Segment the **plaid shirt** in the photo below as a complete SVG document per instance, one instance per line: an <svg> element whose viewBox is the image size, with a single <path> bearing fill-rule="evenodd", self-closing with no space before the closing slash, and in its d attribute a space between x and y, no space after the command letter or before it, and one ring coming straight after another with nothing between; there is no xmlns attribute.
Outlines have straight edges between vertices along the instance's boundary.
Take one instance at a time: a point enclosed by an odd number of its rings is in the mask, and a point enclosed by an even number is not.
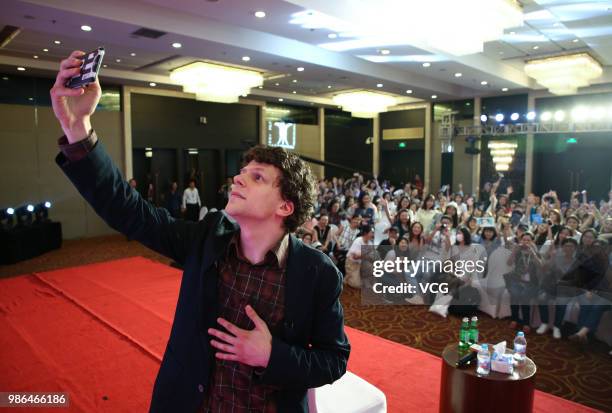
<svg viewBox="0 0 612 413"><path fill-rule="evenodd" d="M354 229L349 226L347 226L337 238L338 246L340 250L348 251L353 242L357 237L360 231L359 227Z"/></svg>
<svg viewBox="0 0 612 413"><path fill-rule="evenodd" d="M223 261L219 263L218 297L220 306L219 316L243 329L253 330L254 325L245 312L246 305L250 304L256 312L266 323L270 331L274 331L284 316L285 271L289 236L285 235L276 247L268 252L263 262L253 265L244 256L240 250L238 234L231 240ZM253 375L258 373L259 369L237 362L216 359L202 410L203 413L251 413L258 412L265 413L276 412L276 402L275 397L276 387L257 383L253 379Z"/></svg>

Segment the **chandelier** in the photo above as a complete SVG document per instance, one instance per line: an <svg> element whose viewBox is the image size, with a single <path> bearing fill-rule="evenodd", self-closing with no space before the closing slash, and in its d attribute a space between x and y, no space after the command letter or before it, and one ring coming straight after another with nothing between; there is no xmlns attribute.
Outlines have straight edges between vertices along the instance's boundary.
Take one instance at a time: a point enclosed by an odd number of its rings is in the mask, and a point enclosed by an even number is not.
<svg viewBox="0 0 612 413"><path fill-rule="evenodd" d="M358 91L356 92L352 92L342 93L334 96L333 100L335 104L342 106L343 110L351 112L352 116L363 118L374 118L378 113L386 111L388 107L396 105L396 100L394 97L384 94L367 91Z"/></svg>
<svg viewBox="0 0 612 413"><path fill-rule="evenodd" d="M557 95L575 94L579 87L589 86L592 80L602 75L602 67L596 60L586 53L579 53L577 54L567 55L534 60L528 62L525 66L525 71L528 76L532 77L541 85L549 89L550 92Z"/></svg>
<svg viewBox="0 0 612 413"><path fill-rule="evenodd" d="M200 100L224 103L233 103L237 102L240 96L249 93L251 88L257 87L263 85L263 77L259 72L203 62L195 62L176 69L171 72L170 77L172 81L183 86L183 91L196 94L196 100Z"/></svg>

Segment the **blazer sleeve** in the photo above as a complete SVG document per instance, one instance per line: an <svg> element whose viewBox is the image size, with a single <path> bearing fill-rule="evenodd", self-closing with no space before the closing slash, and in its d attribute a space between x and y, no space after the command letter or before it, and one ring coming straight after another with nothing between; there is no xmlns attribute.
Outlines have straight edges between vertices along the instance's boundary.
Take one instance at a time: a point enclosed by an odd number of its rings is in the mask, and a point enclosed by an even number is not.
<svg viewBox="0 0 612 413"><path fill-rule="evenodd" d="M56 162L86 201L90 204L98 215L110 226L114 229L181 264L183 264L198 230L208 226L181 220L175 220L165 208L157 208L144 200L137 191L133 190L125 180L99 140L89 153L83 158L74 162L70 162L61 151L56 158Z"/></svg>
<svg viewBox="0 0 612 413"><path fill-rule="evenodd" d="M319 270L325 271L315 293L319 300L315 307L312 336L310 345L306 348L289 344L274 336L272 340L272 349L269 363L261 377L261 382L282 387L314 388L332 383L345 374L350 351L350 345L344 330L344 323L343 310L339 299L342 289L342 276L332 264L324 264Z"/></svg>

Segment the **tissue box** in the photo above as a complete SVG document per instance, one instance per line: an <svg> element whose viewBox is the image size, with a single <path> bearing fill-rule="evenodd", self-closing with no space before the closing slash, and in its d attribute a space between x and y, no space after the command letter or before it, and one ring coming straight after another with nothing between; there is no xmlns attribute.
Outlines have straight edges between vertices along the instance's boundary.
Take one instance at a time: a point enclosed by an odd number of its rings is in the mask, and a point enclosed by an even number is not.
<svg viewBox="0 0 612 413"><path fill-rule="evenodd" d="M502 373L511 374L513 373L513 354L502 354L494 353L491 362L491 369L498 372Z"/></svg>

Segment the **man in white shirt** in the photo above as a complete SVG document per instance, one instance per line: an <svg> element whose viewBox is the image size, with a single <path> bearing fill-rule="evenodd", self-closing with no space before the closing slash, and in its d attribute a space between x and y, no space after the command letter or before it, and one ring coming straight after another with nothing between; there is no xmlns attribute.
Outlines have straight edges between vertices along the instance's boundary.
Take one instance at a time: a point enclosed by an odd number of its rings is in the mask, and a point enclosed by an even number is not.
<svg viewBox="0 0 612 413"><path fill-rule="evenodd" d="M185 214L185 218L192 221L197 222L199 218L199 215L201 203L198 191L195 180L191 179L189 182L189 187L185 189L183 195L182 210Z"/></svg>

